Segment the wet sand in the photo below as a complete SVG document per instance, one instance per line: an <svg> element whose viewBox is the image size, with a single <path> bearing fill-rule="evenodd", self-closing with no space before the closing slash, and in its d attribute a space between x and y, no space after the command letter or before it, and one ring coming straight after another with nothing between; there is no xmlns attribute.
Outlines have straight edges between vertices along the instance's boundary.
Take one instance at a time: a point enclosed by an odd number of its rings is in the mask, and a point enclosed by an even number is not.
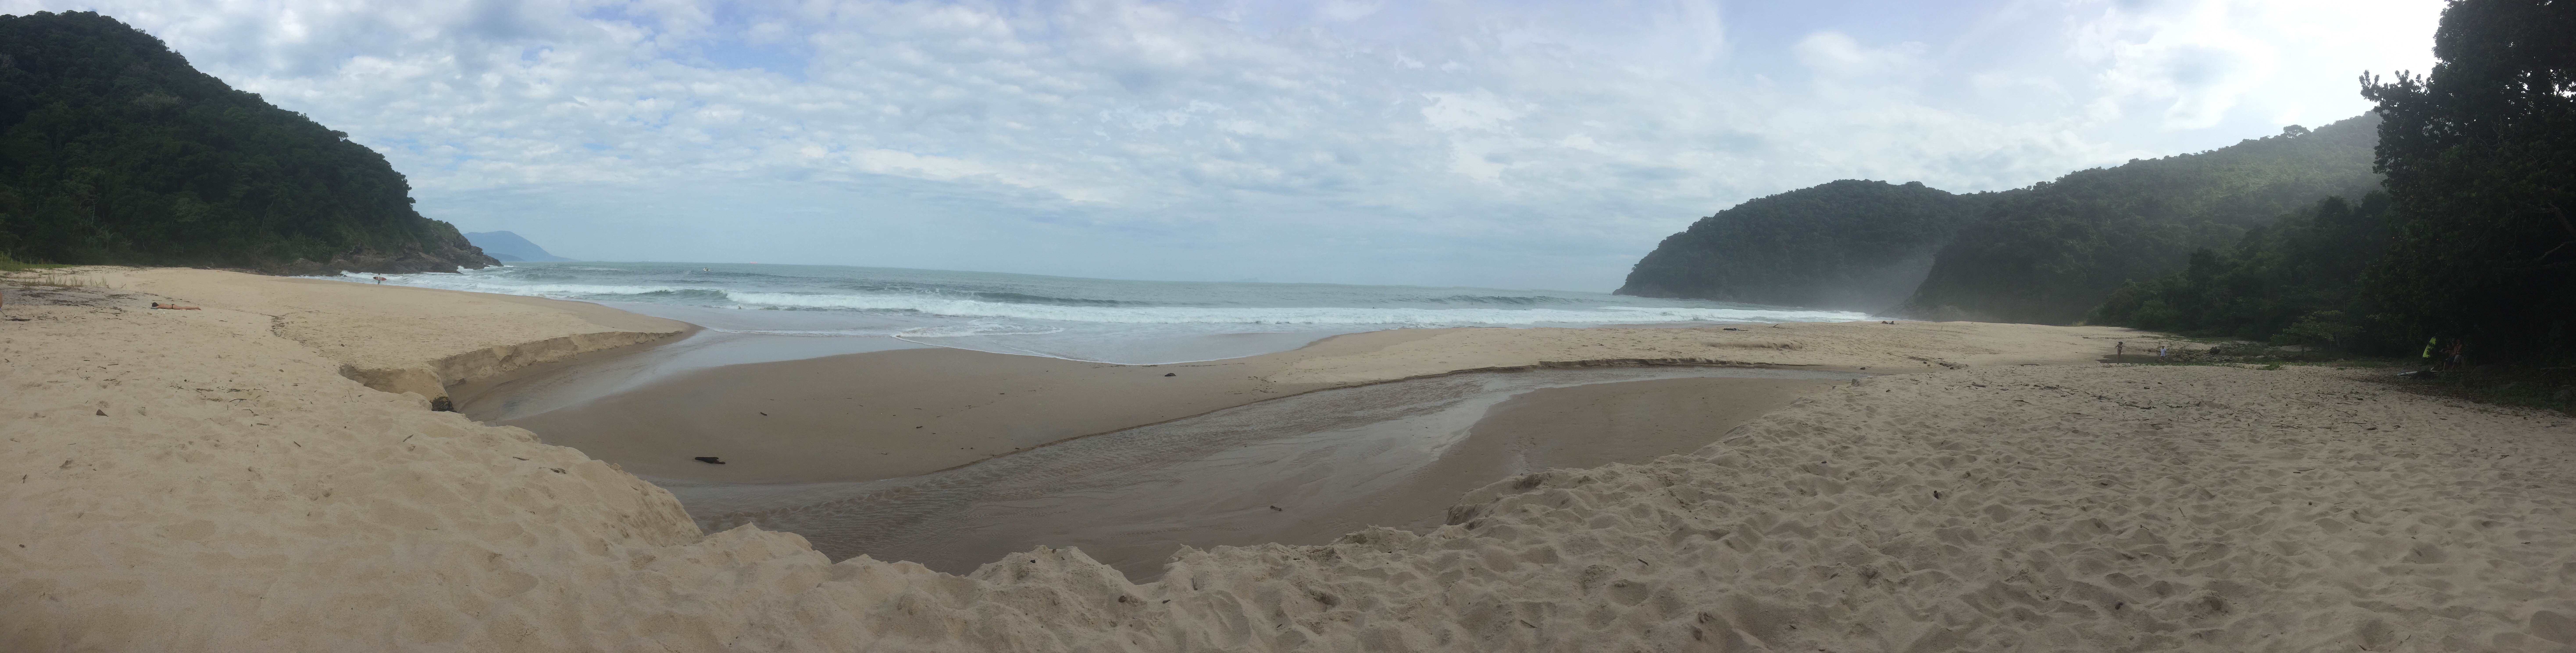
<svg viewBox="0 0 2576 653"><path fill-rule="evenodd" d="M1041 545L1075 546L1137 580L1157 578L1175 549L1260 543L1319 544L1372 525L1435 529L1458 496L1499 478L1546 469L1638 461L1703 447L1726 429L1858 374L1810 371L1669 367L1536 370L1463 374L1319 391L1062 443L942 472L868 483L750 484L688 483L659 479L710 532L748 523L798 533L834 560L863 555L916 562L944 572L964 573L1003 555Z"/></svg>
<svg viewBox="0 0 2576 653"><path fill-rule="evenodd" d="M1305 356L1365 351L1435 335L1444 330L1405 330L1336 336L1292 352L1200 363L1121 365L942 348L909 349L685 369L622 387L540 374L487 390L460 404L460 410L478 420L527 428L554 444L574 447L643 475L667 481L746 483L812 483L866 481L925 474L1080 436L1099 434L1348 383L1275 383L1266 378ZM650 371L618 367L629 359L611 359L563 372L615 377L645 375ZM724 466L697 462L699 456L719 457Z"/></svg>
<svg viewBox="0 0 2576 653"><path fill-rule="evenodd" d="M630 365L622 361L668 356L661 347L615 363L582 365L502 383L461 398L458 408L479 421L523 427L645 476L671 481L738 483L860 482L925 474L1063 441L1316 390L1477 370L1594 363L1693 363L1888 373L2002 364L2064 364L2094 360L2131 332L2100 328L1865 322L1723 327L1536 329L1472 328L1377 331L1328 337L1293 351L1197 363L1122 365L952 349L912 349L726 365L720 356L688 365ZM788 339L781 346L839 339ZM701 456L720 458L723 466L697 462Z"/></svg>

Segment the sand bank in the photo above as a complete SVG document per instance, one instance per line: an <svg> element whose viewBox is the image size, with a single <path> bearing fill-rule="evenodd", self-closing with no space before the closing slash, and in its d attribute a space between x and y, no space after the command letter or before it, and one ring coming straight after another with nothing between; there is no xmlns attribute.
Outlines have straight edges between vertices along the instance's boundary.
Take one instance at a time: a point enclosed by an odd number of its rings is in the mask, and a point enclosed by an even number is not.
<svg viewBox="0 0 2576 653"><path fill-rule="evenodd" d="M1169 555L1179 548L1266 543L1321 544L1373 524L1436 529L1457 497L1501 477L1545 469L1641 460L1696 449L1724 430L1855 374L1694 366L1469 373L1318 391L1065 442L948 471L876 482L772 484L657 483L673 491L704 529L719 530L747 523L797 533L834 560L862 555L916 562L944 572L964 573L1004 555L1042 545L1075 546L1137 581L1158 578Z"/></svg>
<svg viewBox="0 0 2576 653"><path fill-rule="evenodd" d="M546 433L549 442L571 446L655 478L742 483L807 483L861 481L925 474L1080 436L1107 432L1342 384L1278 384L1265 378L1300 355L1338 355L1434 335L1431 331L1384 331L1329 339L1295 352L1211 362L1150 366L1119 365L943 348L898 350L686 370L602 397L547 398L538 403L518 399L511 386L547 382L542 376L499 386L460 406L469 416ZM700 464L696 456L720 456L726 465ZM529 414L530 403L555 408Z"/></svg>
<svg viewBox="0 0 2576 653"><path fill-rule="evenodd" d="M542 432L549 442L573 447L656 479L740 483L821 483L866 481L926 474L1066 440L1317 390L1474 370L1618 364L1700 364L1889 373L1985 365L2088 362L2110 355L2115 341L2139 335L2123 329L1904 322L1740 326L1736 327L1541 329L1476 328L1380 331L1331 337L1293 351L1201 363L1120 365L950 349L886 351L686 370L599 396L525 398L515 387L495 387L460 407L475 418ZM727 465L699 464L698 456L720 457Z"/></svg>
<svg viewBox="0 0 2576 653"><path fill-rule="evenodd" d="M275 335L300 343L343 365L340 373L373 388L395 393L410 392L429 398L445 396L447 386L494 379L520 368L587 353L658 340L694 330L688 323L633 314L582 302L259 275L214 270L97 268L95 274L112 286L157 297L265 316Z"/></svg>
<svg viewBox="0 0 2576 653"><path fill-rule="evenodd" d="M280 333L277 314L232 309L200 295L205 311L145 311L141 295L83 305L23 306L12 294L0 343L0 545L0 650L718 650L1165 651L1198 650L2566 650L2576 633L2576 431L2562 418L2393 393L2356 370L1981 364L2075 359L2084 333L1953 323L1921 337L1957 347L1884 351L1972 365L1842 385L1711 437L1707 447L1641 464L1523 474L1473 491L1428 535L1380 527L1317 546L1270 545L1181 551L1161 582L1137 584L1075 550L1040 547L959 576L864 557L833 564L797 536L745 528L701 535L667 492L573 450L361 386L322 348ZM1398 375L1487 353L1412 349L1396 363L1359 356L1300 369L1329 379ZM353 333L398 332L392 320L315 303ZM474 317L529 305L460 294L449 308ZM408 346L362 339L346 349Z"/></svg>

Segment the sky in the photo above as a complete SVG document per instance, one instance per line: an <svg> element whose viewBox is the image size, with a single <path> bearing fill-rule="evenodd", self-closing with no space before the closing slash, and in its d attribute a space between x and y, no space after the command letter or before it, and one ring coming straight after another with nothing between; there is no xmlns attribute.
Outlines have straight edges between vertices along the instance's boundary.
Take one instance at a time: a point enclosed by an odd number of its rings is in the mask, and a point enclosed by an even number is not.
<svg viewBox="0 0 2576 653"><path fill-rule="evenodd" d="M1742 201L1841 179L1916 181L1957 193L2022 187L2079 169L2202 150L2363 114L2357 76L2429 69L2438 0L2160 0L1396 2L1392 1L734 2L579 0L379 2L336 0L0 0L0 13L98 10L157 36L201 70L323 123L380 152L411 181L420 212L470 231L512 230L558 254L581 259L834 264L1163 280L1237 280L1611 290L1659 239Z"/></svg>

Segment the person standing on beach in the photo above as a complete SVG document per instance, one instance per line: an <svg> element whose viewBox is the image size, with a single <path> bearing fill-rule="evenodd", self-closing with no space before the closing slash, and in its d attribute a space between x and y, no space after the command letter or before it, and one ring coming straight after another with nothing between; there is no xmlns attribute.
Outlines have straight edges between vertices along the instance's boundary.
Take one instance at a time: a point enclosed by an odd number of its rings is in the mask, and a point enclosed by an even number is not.
<svg viewBox="0 0 2576 653"><path fill-rule="evenodd" d="M2119 342L2115 343L2115 360L2124 355L2125 349L2125 344L2124 340Z"/></svg>
<svg viewBox="0 0 2576 653"><path fill-rule="evenodd" d="M2160 344L2157 350L2156 356L2160 360L2167 356L2168 345L2162 345Z"/></svg>
<svg viewBox="0 0 2576 653"><path fill-rule="evenodd" d="M2429 337L2425 346L2422 351L2421 355L2423 366L2427 369L2431 369L2435 366L2434 352L2438 339L2437 335L2436 337Z"/></svg>

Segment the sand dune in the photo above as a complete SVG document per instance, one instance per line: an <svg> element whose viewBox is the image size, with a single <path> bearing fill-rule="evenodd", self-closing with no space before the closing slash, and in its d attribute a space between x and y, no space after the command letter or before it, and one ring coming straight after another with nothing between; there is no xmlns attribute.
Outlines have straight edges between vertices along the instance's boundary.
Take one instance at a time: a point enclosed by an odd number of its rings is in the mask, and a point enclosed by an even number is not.
<svg viewBox="0 0 2576 653"><path fill-rule="evenodd" d="M1469 494L1435 532L1365 529L1330 545L1227 547L1177 554L1161 582L1138 585L1075 550L1038 548L957 576L862 557L832 565L797 536L742 528L701 536L666 491L519 429L480 425L342 376L350 360L436 360L447 337L486 348L507 328L524 342L617 330L579 317L515 315L544 305L463 293L407 292L376 316L270 279L159 270L142 274L206 311L146 311L141 294L63 305L8 304L0 338L0 544L0 650L217 651L250 650L798 650L1109 651L1254 650L2568 650L2576 638L2576 428L2558 416L2460 405L2386 390L2353 370L2002 364L2078 361L2094 331L1945 323L1873 350L1870 336L1797 336L1799 356L1967 363L1845 385L1721 434L1693 455L1508 478ZM1314 362L1300 372L1327 378L1402 377L1448 364L1617 358L1566 353L1651 350L1635 342L1586 347L1579 330L1504 346L1493 335ZM401 330L401 305L468 318L448 327ZM465 327L484 335L421 335Z"/></svg>

